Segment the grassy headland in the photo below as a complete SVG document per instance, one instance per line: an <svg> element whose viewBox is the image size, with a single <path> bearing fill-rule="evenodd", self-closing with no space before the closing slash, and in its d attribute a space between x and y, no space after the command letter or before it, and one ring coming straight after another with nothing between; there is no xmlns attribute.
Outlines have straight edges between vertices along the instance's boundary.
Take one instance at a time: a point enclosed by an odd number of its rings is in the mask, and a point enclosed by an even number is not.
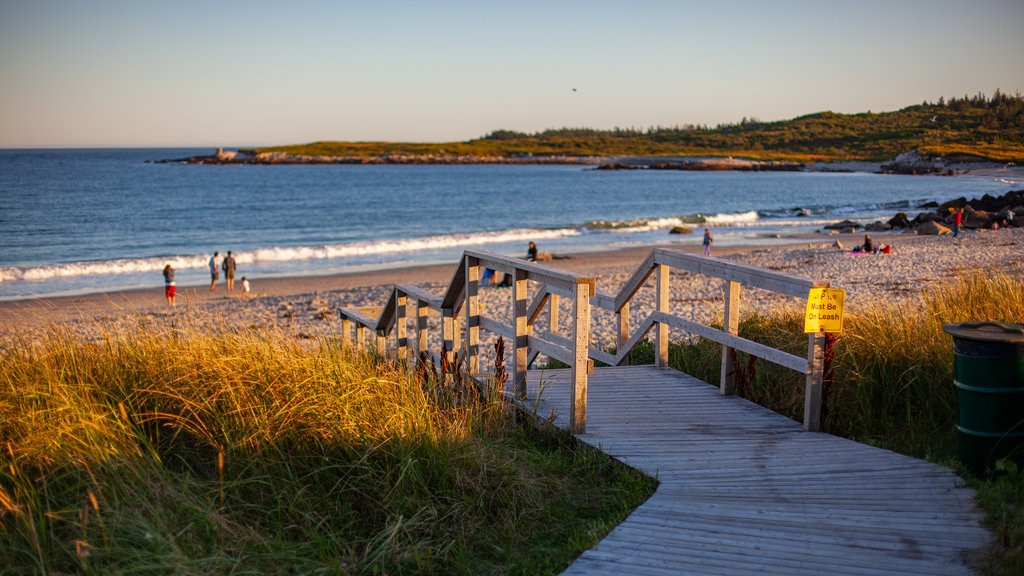
<svg viewBox="0 0 1024 576"><path fill-rule="evenodd" d="M481 138L463 142L427 143L365 142L317 142L308 144L260 148L253 152L264 153L274 152L297 156L348 158L407 158L433 162L456 158L529 159L633 156L638 157L730 157L807 163L849 161L885 162L914 149L923 155L998 162L1024 163L1024 95L1009 96L998 91L991 98L982 94L910 106L895 112L848 114L821 112L783 121L765 122L745 118L738 123L711 127L695 125L667 128L597 130L582 128L554 129L532 134L499 129Z"/></svg>

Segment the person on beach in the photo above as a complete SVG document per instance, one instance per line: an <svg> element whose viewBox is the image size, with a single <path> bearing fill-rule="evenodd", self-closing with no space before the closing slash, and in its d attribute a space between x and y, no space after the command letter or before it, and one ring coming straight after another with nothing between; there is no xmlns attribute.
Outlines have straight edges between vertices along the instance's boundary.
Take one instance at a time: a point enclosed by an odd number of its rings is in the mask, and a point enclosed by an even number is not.
<svg viewBox="0 0 1024 576"><path fill-rule="evenodd" d="M535 243L531 241L528 246L527 259L532 262L537 262L538 251Z"/></svg>
<svg viewBox="0 0 1024 576"><path fill-rule="evenodd" d="M864 239L863 248L864 253L871 253L874 251L874 247L871 238L870 234L866 234Z"/></svg>
<svg viewBox="0 0 1024 576"><path fill-rule="evenodd" d="M480 283L483 286L489 286L493 283L494 277L494 270L490 268L484 268L484 269Z"/></svg>
<svg viewBox="0 0 1024 576"><path fill-rule="evenodd" d="M248 298L250 295L250 284L247 278L243 276L241 279L242 283L242 298Z"/></svg>
<svg viewBox="0 0 1024 576"><path fill-rule="evenodd" d="M710 256L710 247L713 240L712 236L708 228L705 228L704 231L703 243L705 250L705 256Z"/></svg>
<svg viewBox="0 0 1024 576"><path fill-rule="evenodd" d="M953 218L953 238L957 238L959 234L960 228L962 224L964 210L962 206L955 211Z"/></svg>
<svg viewBox="0 0 1024 576"><path fill-rule="evenodd" d="M225 273L226 282L228 291L232 291L234 286L234 279L236 267L236 262L231 251L228 251L223 261L222 266Z"/></svg>
<svg viewBox="0 0 1024 576"><path fill-rule="evenodd" d="M215 251L213 255L209 261L209 268L211 276L211 285L210 290L215 292L216 287L219 277L219 266L217 260L220 252Z"/></svg>
<svg viewBox="0 0 1024 576"><path fill-rule="evenodd" d="M175 269L168 263L163 270L163 274L165 279L165 297L169 305L174 306L176 305L176 287L174 278L175 276Z"/></svg>

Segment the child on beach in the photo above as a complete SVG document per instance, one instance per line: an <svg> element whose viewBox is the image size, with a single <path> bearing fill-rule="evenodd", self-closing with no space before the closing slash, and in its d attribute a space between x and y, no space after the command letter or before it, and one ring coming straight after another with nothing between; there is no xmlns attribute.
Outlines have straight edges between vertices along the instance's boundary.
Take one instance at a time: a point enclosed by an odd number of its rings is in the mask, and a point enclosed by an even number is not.
<svg viewBox="0 0 1024 576"><path fill-rule="evenodd" d="M703 244L705 248L705 256L710 256L710 246L713 241L711 234L708 228L705 228L704 233Z"/></svg>
<svg viewBox="0 0 1024 576"><path fill-rule="evenodd" d="M165 297L169 305L174 306L176 305L176 286L174 278L175 274L174 268L168 263L163 270L163 274L165 279Z"/></svg>
<svg viewBox="0 0 1024 576"><path fill-rule="evenodd" d="M248 298L250 295L250 284L247 278L243 276L241 279L242 287L242 298Z"/></svg>

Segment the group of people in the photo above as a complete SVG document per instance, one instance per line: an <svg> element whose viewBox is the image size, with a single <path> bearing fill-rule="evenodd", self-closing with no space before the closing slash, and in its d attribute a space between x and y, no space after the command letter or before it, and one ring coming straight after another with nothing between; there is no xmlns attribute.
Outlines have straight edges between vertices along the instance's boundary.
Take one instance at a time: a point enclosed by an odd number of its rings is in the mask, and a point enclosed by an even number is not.
<svg viewBox="0 0 1024 576"><path fill-rule="evenodd" d="M211 279L210 291L216 291L220 270L224 272L227 290L233 291L235 283L235 274L237 263L230 250L222 260L218 260L219 252L215 251L208 263ZM163 270L165 281L165 297L169 305L176 306L176 293L175 270L171 264L167 264ZM244 275L241 279L242 298L248 298L250 294L250 283Z"/></svg>
<svg viewBox="0 0 1024 576"><path fill-rule="evenodd" d="M874 253L890 254L892 249L891 244L881 245L875 244L872 240L870 234L865 234L864 243L853 248L853 252Z"/></svg>
<svg viewBox="0 0 1024 576"><path fill-rule="evenodd" d="M231 252L229 250L222 261L218 261L219 252L215 251L208 264L211 276L211 285L210 290L215 292L217 283L219 279L219 270L223 270L225 274L226 286L228 291L234 290L234 282L236 266L236 261ZM248 296L248 280L244 277L242 277L243 298Z"/></svg>

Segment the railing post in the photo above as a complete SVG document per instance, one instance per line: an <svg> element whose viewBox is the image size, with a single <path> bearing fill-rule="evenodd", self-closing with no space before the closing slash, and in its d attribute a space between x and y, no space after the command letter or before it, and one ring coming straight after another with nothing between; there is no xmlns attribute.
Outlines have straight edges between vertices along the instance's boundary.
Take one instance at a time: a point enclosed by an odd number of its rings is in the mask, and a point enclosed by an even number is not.
<svg viewBox="0 0 1024 576"><path fill-rule="evenodd" d="M669 278L670 268L666 265L662 264L658 264L656 270L656 301L657 311L666 314L669 312ZM655 365L659 367L668 367L668 338L669 328L667 324L662 322L658 322L655 331Z"/></svg>
<svg viewBox="0 0 1024 576"><path fill-rule="evenodd" d="M396 356L401 360L407 360L409 355L408 350L407 325L407 310L406 310L408 299L407 295L403 292L398 292L395 294L396 300L396 325L395 329L396 335Z"/></svg>
<svg viewBox="0 0 1024 576"><path fill-rule="evenodd" d="M525 271L516 268L513 272L513 318L514 332L513 355L514 362L513 375L513 393L515 398L520 400L526 398L527 384L528 352L528 322L527 283Z"/></svg>
<svg viewBox="0 0 1024 576"><path fill-rule="evenodd" d="M386 334L381 330L376 330L375 333L376 348L379 355L384 356L386 353L387 344L386 346Z"/></svg>
<svg viewBox="0 0 1024 576"><path fill-rule="evenodd" d="M626 342L629 342L629 302L626 302L615 314L615 319L618 323L619 331L615 343L615 349L616 353L621 352L626 346ZM619 363L619 366L629 366L629 354L626 354Z"/></svg>
<svg viewBox="0 0 1024 576"><path fill-rule="evenodd" d="M356 345L361 351L365 349L365 335L366 327L361 324L362 323L357 323L355 327L355 339Z"/></svg>
<svg viewBox="0 0 1024 576"><path fill-rule="evenodd" d="M479 373L480 320L479 285L481 270L478 258L467 257L465 292L466 296L465 311L466 316L467 370L472 376Z"/></svg>
<svg viewBox="0 0 1024 576"><path fill-rule="evenodd" d="M442 339L444 352L447 356L448 363L453 361L459 347L459 329L455 317L455 309L451 308L442 308Z"/></svg>
<svg viewBox="0 0 1024 576"><path fill-rule="evenodd" d="M739 319L739 308L741 285L734 281L726 281L725 288L723 330L732 335L738 335ZM720 392L724 395L735 395L736 375L736 364L733 357L735 352L733 348L723 344L722 346Z"/></svg>
<svg viewBox="0 0 1024 576"><path fill-rule="evenodd" d="M343 335L344 340L349 344L353 343L352 334L351 336L352 323L350 319L346 317L342 316L342 327L341 331Z"/></svg>
<svg viewBox="0 0 1024 576"><path fill-rule="evenodd" d="M415 352L418 360L422 354L428 350L428 307L428 303L418 299L416 303L417 308L416 325Z"/></svg>
<svg viewBox="0 0 1024 576"><path fill-rule="evenodd" d="M575 284L573 305L574 321L574 344L573 348L574 360L572 368L572 396L569 415L571 431L578 434L585 432L587 413L588 387L588 377L590 370L591 362L589 358L591 307L590 301L592 284L584 282Z"/></svg>
<svg viewBox="0 0 1024 576"><path fill-rule="evenodd" d="M549 303L549 331L552 333L558 333L560 327L559 324L559 295L554 293L548 295Z"/></svg>
<svg viewBox="0 0 1024 576"><path fill-rule="evenodd" d="M808 373L806 379L804 421L804 429L808 431L821 431L821 415L823 391L824 351L825 333L811 333L808 337Z"/></svg>

